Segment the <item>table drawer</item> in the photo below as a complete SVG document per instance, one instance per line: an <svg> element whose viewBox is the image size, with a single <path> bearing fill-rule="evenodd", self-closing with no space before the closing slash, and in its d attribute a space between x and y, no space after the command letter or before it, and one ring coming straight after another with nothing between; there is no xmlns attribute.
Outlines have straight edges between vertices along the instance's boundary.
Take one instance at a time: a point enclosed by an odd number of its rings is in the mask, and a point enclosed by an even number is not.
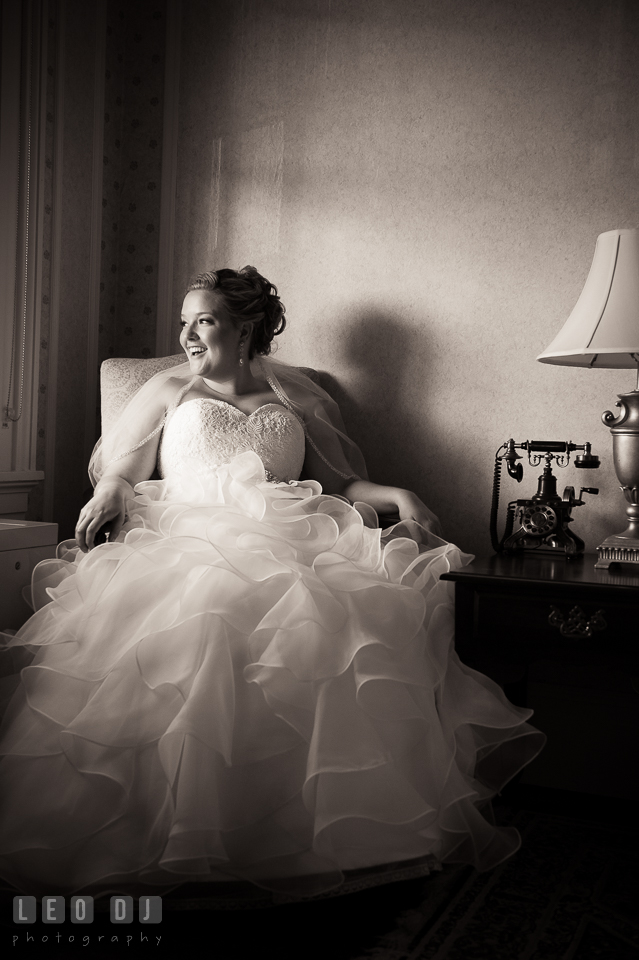
<svg viewBox="0 0 639 960"><path fill-rule="evenodd" d="M639 625L637 621L636 605L610 598L587 601L581 597L549 594L545 596L531 597L493 591L476 593L474 600L475 618L471 647L504 662L528 661L532 659L600 656L603 649L609 661L629 666L639 665Z"/></svg>

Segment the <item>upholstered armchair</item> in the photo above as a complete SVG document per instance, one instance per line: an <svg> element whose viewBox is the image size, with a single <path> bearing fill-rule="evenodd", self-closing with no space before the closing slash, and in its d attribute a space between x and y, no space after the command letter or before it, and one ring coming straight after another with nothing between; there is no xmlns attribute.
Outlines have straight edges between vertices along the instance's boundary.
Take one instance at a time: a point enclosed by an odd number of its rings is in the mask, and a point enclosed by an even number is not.
<svg viewBox="0 0 639 960"><path fill-rule="evenodd" d="M102 433L105 433L117 417L120 411L143 384L158 372L183 362L185 358L183 354L167 357L147 359L113 358L105 360L101 366L100 377Z"/></svg>

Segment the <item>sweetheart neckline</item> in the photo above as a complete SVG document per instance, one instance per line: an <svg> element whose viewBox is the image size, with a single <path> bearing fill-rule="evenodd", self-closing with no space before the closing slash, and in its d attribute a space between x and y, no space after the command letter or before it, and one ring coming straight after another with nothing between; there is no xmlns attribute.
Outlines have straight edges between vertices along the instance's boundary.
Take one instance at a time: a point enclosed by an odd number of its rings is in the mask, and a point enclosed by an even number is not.
<svg viewBox="0 0 639 960"><path fill-rule="evenodd" d="M216 398L196 397L178 405L173 412L176 412L180 407L184 407L190 403L199 401L207 403L217 403L236 411L248 420L260 411L269 406L275 407L289 414L296 420L295 414L282 404L274 402L269 402L258 407L248 415L238 407L226 401Z"/></svg>

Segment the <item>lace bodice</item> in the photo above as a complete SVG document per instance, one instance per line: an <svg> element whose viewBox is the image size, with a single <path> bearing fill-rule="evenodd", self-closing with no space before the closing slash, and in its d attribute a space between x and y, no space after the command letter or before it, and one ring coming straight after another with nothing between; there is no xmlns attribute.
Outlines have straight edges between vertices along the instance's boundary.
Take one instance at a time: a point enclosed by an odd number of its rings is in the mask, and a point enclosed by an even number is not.
<svg viewBox="0 0 639 960"><path fill-rule="evenodd" d="M269 403L260 407L248 416L230 404L218 399L197 398L183 402L173 412L165 425L158 455L158 471L165 480L179 474L189 460L189 469L199 461L205 470L228 462L242 452L254 451L264 463L268 481L287 481L299 479L305 454L305 439L303 427L293 413L278 403Z"/></svg>

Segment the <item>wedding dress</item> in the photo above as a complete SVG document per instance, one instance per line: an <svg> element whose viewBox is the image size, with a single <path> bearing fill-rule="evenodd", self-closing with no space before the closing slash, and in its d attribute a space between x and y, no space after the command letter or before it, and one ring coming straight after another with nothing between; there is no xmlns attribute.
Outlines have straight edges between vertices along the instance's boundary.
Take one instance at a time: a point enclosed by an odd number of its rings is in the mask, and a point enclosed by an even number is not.
<svg viewBox="0 0 639 960"><path fill-rule="evenodd" d="M539 749L544 737L526 723L532 712L512 706L494 682L460 663L454 651L451 588L439 575L469 562L470 557L411 521L381 532L371 508L323 494L316 481L299 481L305 450L304 430L290 408L270 402L248 416L220 399L192 399L185 395L164 426L158 461L161 479L137 484L122 534L85 555L62 544L63 560L43 562L34 586L37 611L8 646L32 657L4 718L0 768L0 877L27 894L164 891L186 881L248 881L273 891L313 894L339 887L346 872L401 861L421 862L424 873L443 861L464 861L486 870L512 854L520 844L516 831L493 826L488 801Z"/></svg>

